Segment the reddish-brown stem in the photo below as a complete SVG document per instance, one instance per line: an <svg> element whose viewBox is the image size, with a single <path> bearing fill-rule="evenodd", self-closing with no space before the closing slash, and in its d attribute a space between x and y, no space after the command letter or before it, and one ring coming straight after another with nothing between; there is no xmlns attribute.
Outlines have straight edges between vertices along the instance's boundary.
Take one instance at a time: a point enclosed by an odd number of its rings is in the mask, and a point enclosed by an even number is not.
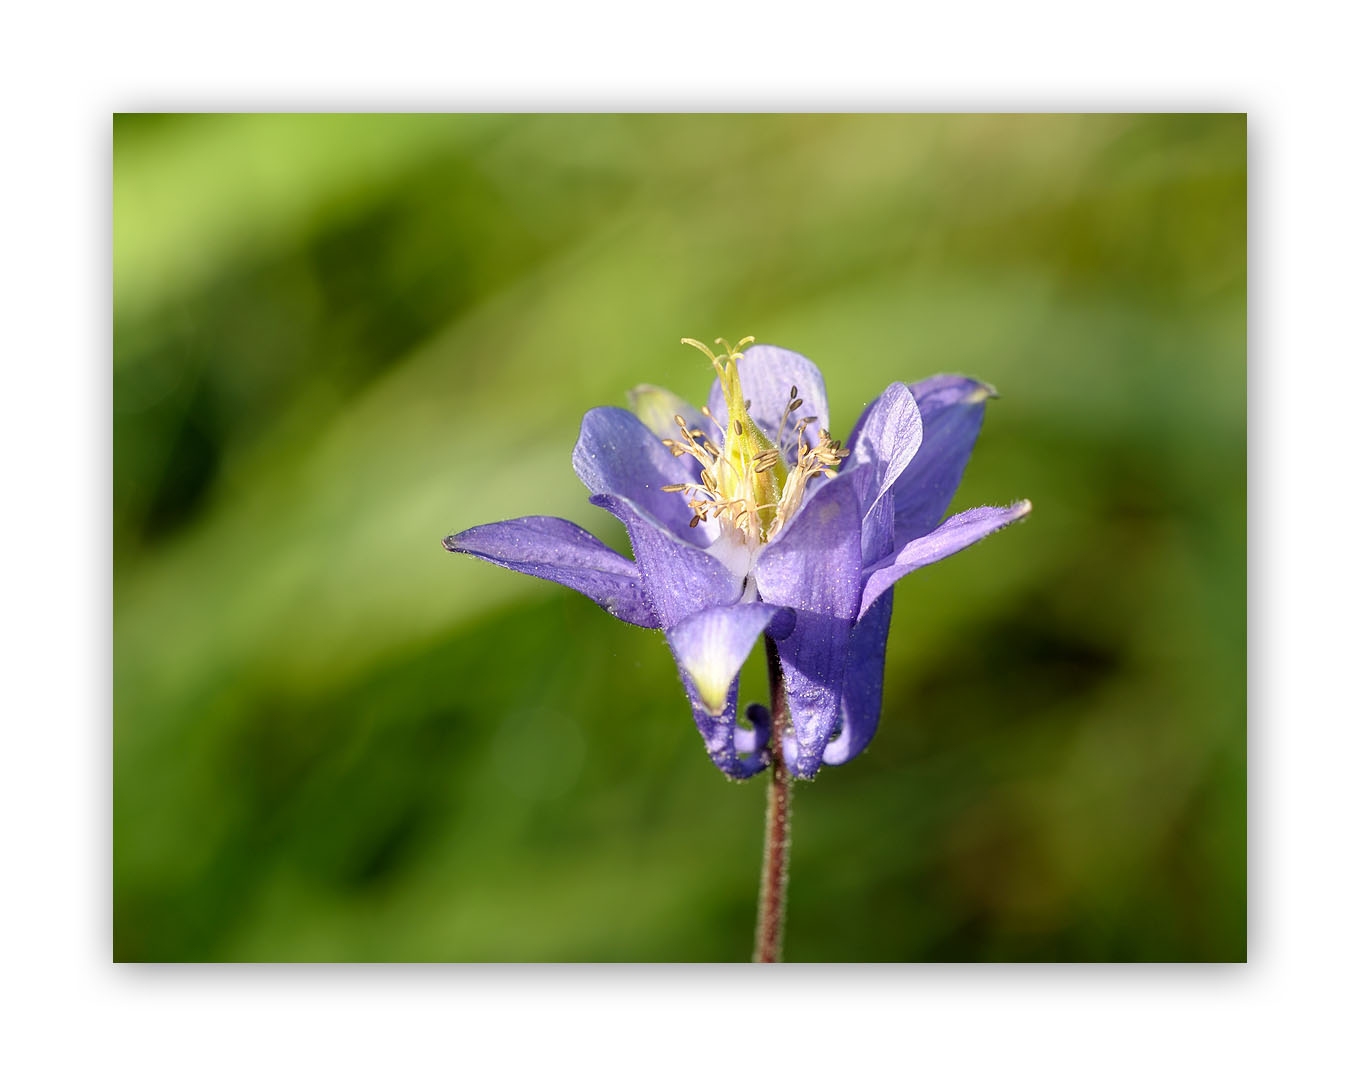
<svg viewBox="0 0 1361 1077"><path fill-rule="evenodd" d="M788 721L788 707L780 662L774 641L766 636L766 646L771 696L770 770L771 780L769 785L754 961L762 963L780 962L787 890L790 813L792 782L783 754L783 740Z"/></svg>

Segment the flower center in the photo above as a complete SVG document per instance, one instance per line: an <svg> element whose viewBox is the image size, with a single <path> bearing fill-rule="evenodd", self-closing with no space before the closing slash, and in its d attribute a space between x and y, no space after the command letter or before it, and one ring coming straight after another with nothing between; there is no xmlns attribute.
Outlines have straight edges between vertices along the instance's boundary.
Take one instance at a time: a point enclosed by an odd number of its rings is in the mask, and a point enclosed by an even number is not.
<svg viewBox="0 0 1361 1077"><path fill-rule="evenodd" d="M758 546L771 540L799 508L809 481L819 474L830 475L848 452L821 430L818 442L811 447L804 438L804 429L818 417L806 416L791 424L789 419L804 404L793 384L777 430L766 432L751 417L742 389L738 367L743 348L755 340L746 336L734 347L720 337L715 343L724 350L720 357L699 341L687 338L682 341L704 353L715 368L727 410L727 425L717 446L703 431L691 429L681 416L674 417L681 436L663 441L675 456L690 455L701 464L700 482L669 485L663 489L688 494L693 528L702 520L719 522L721 536L748 546ZM717 421L706 404L701 413L717 426Z"/></svg>

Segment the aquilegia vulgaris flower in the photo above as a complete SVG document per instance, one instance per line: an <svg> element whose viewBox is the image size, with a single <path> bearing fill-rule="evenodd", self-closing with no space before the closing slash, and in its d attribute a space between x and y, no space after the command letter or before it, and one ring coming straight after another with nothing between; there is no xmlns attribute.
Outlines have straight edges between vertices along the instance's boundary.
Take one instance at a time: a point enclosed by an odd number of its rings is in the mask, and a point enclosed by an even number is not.
<svg viewBox="0 0 1361 1077"><path fill-rule="evenodd" d="M720 339L721 355L687 339L708 356L717 373L707 405L698 411L663 389L643 385L631 394L632 410L598 406L584 416L573 465L595 504L615 515L627 529L635 560L623 557L571 522L540 515L475 527L444 539L445 548L574 588L624 622L665 631L709 756L732 779L749 778L772 763L770 711L757 704L748 709L749 729L737 721L738 672L762 635L775 642L788 722L780 742L782 762L793 777L812 778L823 764L843 764L863 750L877 729L894 583L904 575L959 551L1029 513L1030 502L970 509L942 520L978 434L991 387L966 377L942 375L911 385L893 383L865 409L843 445L829 435L829 414L822 376L810 359L765 344L748 348L749 337L734 348Z"/></svg>

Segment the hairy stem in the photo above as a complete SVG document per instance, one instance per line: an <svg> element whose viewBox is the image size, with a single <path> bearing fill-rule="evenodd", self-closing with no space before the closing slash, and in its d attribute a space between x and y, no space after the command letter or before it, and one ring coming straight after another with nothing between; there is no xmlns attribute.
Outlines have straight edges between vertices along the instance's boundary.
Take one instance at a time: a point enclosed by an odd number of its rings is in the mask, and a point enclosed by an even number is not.
<svg viewBox="0 0 1361 1077"><path fill-rule="evenodd" d="M765 637L771 696L770 772L771 780L769 785L754 961L763 963L780 962L782 945L788 875L788 856L790 837L790 806L792 795L792 781L783 756L783 740L788 721L788 708L782 672L774 640Z"/></svg>

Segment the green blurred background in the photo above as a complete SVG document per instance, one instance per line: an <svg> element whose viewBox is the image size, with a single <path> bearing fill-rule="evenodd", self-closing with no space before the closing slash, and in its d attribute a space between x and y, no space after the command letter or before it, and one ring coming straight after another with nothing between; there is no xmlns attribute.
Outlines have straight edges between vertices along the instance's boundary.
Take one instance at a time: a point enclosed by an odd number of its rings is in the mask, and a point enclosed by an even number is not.
<svg viewBox="0 0 1361 1077"><path fill-rule="evenodd" d="M1032 519L899 584L880 731L865 755L797 788L786 956L791 960L1236 960L1245 957L1245 122L1242 116L117 116L113 122L114 956L122 960L747 960L751 945L766 783L729 784L707 760L662 636L615 622L582 596L442 551L445 533L518 514L561 514L627 551L623 528L589 503L569 464L581 414L650 381L703 400L712 371L679 338L747 335L804 352L823 367L837 436L887 382L958 370L999 386L955 507L1032 498ZM743 700L766 696L759 655L744 679Z"/></svg>

